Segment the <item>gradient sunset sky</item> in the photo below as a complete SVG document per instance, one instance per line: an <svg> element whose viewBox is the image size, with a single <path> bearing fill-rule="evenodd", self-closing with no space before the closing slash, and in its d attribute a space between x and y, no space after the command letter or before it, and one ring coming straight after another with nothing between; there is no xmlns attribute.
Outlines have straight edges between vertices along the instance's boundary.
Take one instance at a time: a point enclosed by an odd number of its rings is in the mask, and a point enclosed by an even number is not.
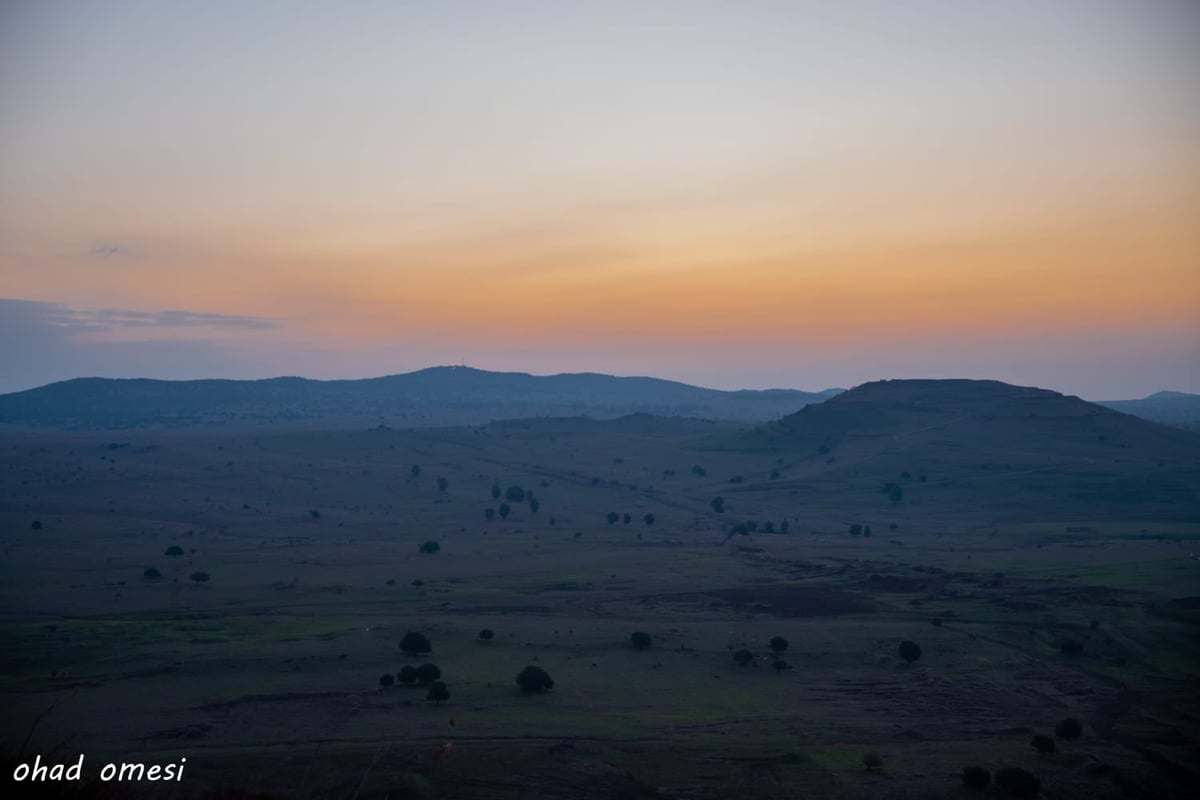
<svg viewBox="0 0 1200 800"><path fill-rule="evenodd" d="M649 374L717 388L824 388L899 377L987 377L1101 399L1141 396L1162 388L1200 392L1200 4L1184 1L841 2L74 2L5 0L0 18L0 393L72 377L368 377L451 363L508 371Z"/></svg>

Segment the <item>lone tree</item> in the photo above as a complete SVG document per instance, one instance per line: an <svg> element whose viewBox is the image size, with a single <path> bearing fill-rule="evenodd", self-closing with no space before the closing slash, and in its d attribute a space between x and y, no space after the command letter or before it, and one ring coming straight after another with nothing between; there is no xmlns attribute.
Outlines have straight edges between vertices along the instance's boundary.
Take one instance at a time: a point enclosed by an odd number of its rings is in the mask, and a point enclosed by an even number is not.
<svg viewBox="0 0 1200 800"><path fill-rule="evenodd" d="M1055 734L1058 738L1069 741L1077 739L1082 735L1082 725L1077 719L1071 718L1064 718L1055 728Z"/></svg>
<svg viewBox="0 0 1200 800"><path fill-rule="evenodd" d="M531 513L537 513L540 508L540 502L535 498L531 496L528 503L529 505L529 509Z"/></svg>
<svg viewBox="0 0 1200 800"><path fill-rule="evenodd" d="M419 546L419 552L427 554L433 554L440 551L440 545L438 542L430 540L425 542Z"/></svg>
<svg viewBox="0 0 1200 800"><path fill-rule="evenodd" d="M437 480L437 484L439 491L444 493L447 489L448 485L448 480L444 477L439 477Z"/></svg>
<svg viewBox="0 0 1200 800"><path fill-rule="evenodd" d="M962 781L967 787L978 790L984 789L991 783L992 777L988 770L979 766L967 766L962 773Z"/></svg>
<svg viewBox="0 0 1200 800"><path fill-rule="evenodd" d="M143 577L148 580L158 580L162 578L161 572L156 567L151 567L144 570Z"/></svg>
<svg viewBox="0 0 1200 800"><path fill-rule="evenodd" d="M190 574L190 579L197 584L205 583L209 582L210 578L209 574L205 571L197 571Z"/></svg>
<svg viewBox="0 0 1200 800"><path fill-rule="evenodd" d="M553 689L554 682L543 668L533 665L528 665L520 671L516 677L516 682L522 691L531 693Z"/></svg>
<svg viewBox="0 0 1200 800"><path fill-rule="evenodd" d="M620 520L620 514L617 512L609 512L607 515L607 520L610 525L614 524Z"/></svg>
<svg viewBox="0 0 1200 800"><path fill-rule="evenodd" d="M501 493L501 489L498 483L494 483L491 488L490 492L493 499L498 499Z"/></svg>
<svg viewBox="0 0 1200 800"><path fill-rule="evenodd" d="M400 682L411 685L417 681L417 672L416 668L410 665L405 665L397 674L397 678Z"/></svg>
<svg viewBox="0 0 1200 800"><path fill-rule="evenodd" d="M183 548L177 545L171 545L164 552L165 555L171 557L183 556L184 552Z"/></svg>
<svg viewBox="0 0 1200 800"><path fill-rule="evenodd" d="M868 772L881 772L883 767L883 760L881 756L874 752L866 752L862 757L862 761Z"/></svg>
<svg viewBox="0 0 1200 800"><path fill-rule="evenodd" d="M436 705L440 705L441 702L450 699L450 694L445 683L439 680L432 683L426 695L426 699L434 701Z"/></svg>
<svg viewBox="0 0 1200 800"><path fill-rule="evenodd" d="M432 646L430 640L424 635L418 632L409 632L399 641L399 648L407 655L415 657L422 654L432 652Z"/></svg>
<svg viewBox="0 0 1200 800"><path fill-rule="evenodd" d="M512 503L519 503L524 502L526 494L525 490L522 487L515 485L507 487L505 491L505 499Z"/></svg>
<svg viewBox="0 0 1200 800"><path fill-rule="evenodd" d="M394 685L395 681L395 676L390 673L384 673L379 678L379 685L382 687L390 687Z"/></svg>
<svg viewBox="0 0 1200 800"><path fill-rule="evenodd" d="M415 672L417 680L423 684L428 684L438 680L441 676L440 668L436 665L431 663L425 663L416 668Z"/></svg>
<svg viewBox="0 0 1200 800"><path fill-rule="evenodd" d="M900 643L899 648L899 656L909 663L914 662L920 658L922 653L920 646L916 643L910 640L905 640Z"/></svg>
<svg viewBox="0 0 1200 800"><path fill-rule="evenodd" d="M711 501L711 505L715 513L724 513L724 498L720 496L716 496Z"/></svg>
<svg viewBox="0 0 1200 800"><path fill-rule="evenodd" d="M792 667L786 660L777 657L772 660L772 667L779 673L781 673L792 669Z"/></svg>
<svg viewBox="0 0 1200 800"><path fill-rule="evenodd" d="M31 524L31 530L41 530L43 526L42 527L42 522L38 520L34 520Z"/></svg>
<svg viewBox="0 0 1200 800"><path fill-rule="evenodd" d="M1023 769L1015 767L1004 767L995 772L995 784L1002 790L1011 796L1019 798L1035 798L1040 792L1040 781L1031 773Z"/></svg>
<svg viewBox="0 0 1200 800"><path fill-rule="evenodd" d="M413 464L410 471L413 478L418 478L421 472L421 468L420 465Z"/></svg>
<svg viewBox="0 0 1200 800"><path fill-rule="evenodd" d="M628 513L624 513L622 518L623 524L627 525L631 523L632 519L632 515Z"/></svg>
<svg viewBox="0 0 1200 800"><path fill-rule="evenodd" d="M770 638L769 645L773 653L780 654L786 651L789 647L789 643L787 639L780 636Z"/></svg>
<svg viewBox="0 0 1200 800"><path fill-rule="evenodd" d="M643 516L644 523L648 526L652 526L656 520L655 515L651 513L648 513Z"/></svg>
<svg viewBox="0 0 1200 800"><path fill-rule="evenodd" d="M1030 739L1030 745L1042 755L1046 755L1052 753L1056 750L1056 745L1055 741L1052 737L1042 734L1036 734Z"/></svg>
<svg viewBox="0 0 1200 800"><path fill-rule="evenodd" d="M511 507L506 503L501 503L499 507L499 514L502 519L506 519L511 511Z"/></svg>
<svg viewBox="0 0 1200 800"><path fill-rule="evenodd" d="M652 643L652 639L651 635L645 632L638 631L631 634L631 640L632 646L636 649L647 649L651 647Z"/></svg>
<svg viewBox="0 0 1200 800"><path fill-rule="evenodd" d="M751 651L744 649L739 649L733 653L733 660L740 666L744 667L753 662L754 658L753 654Z"/></svg>
<svg viewBox="0 0 1200 800"><path fill-rule="evenodd" d="M494 631L489 628L485 628L480 631L478 635L478 639L485 642L489 642L493 640L494 636Z"/></svg>

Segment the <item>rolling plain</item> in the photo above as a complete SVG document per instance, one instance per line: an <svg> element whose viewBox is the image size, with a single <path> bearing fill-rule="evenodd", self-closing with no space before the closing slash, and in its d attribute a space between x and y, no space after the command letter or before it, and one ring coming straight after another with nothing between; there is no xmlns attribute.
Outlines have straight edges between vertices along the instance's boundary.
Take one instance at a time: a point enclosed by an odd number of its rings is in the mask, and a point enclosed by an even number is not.
<svg viewBox="0 0 1200 800"><path fill-rule="evenodd" d="M68 431L8 429L0 438L0 671L6 782L21 760L86 761L93 780L18 790L53 796L461 798L953 798L1005 796L995 784L980 794L962 785L964 767L1020 767L1038 776L1043 798L1191 798L1200 786L1200 437L1054 393L980 381L885 381L861 386L767 425L635 414L609 419L546 417L442 426L434 419L327 428L234 424ZM107 761L175 764L186 757L186 777L176 784L102 784L94 769ZM421 685L381 685L381 676L430 661L438 666L451 697L435 704ZM1083 734L1041 754L1029 742L1070 716L1082 722ZM513 678L527 664L542 667L555 682L548 692L521 692ZM397 644L411 630L429 638L432 652L409 658ZM922 649L911 664L897 654L906 639ZM634 631L651 635L649 648L630 644Z"/></svg>

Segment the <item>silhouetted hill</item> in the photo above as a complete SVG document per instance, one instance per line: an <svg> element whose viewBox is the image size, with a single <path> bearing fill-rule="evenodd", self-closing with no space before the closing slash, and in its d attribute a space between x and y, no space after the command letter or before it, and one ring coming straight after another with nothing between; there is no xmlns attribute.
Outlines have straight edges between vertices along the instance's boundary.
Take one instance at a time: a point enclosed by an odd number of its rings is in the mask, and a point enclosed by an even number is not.
<svg viewBox="0 0 1200 800"><path fill-rule="evenodd" d="M941 503L961 509L964 503L996 510L1031 503L1058 503L1049 513L1078 513L1078 508L1144 505L1147 511L1164 509L1200 519L1200 434L1170 428L1053 391L978 380L893 380L865 384L758 428L711 439L719 449L758 450L780 455L787 473L803 481L802 494L828 484L860 483L866 503L888 505L887 484L900 488L896 508L908 503Z"/></svg>
<svg viewBox="0 0 1200 800"><path fill-rule="evenodd" d="M181 426L220 423L421 424L425 422L476 422L499 418L582 415L613 417L635 413L755 421L771 420L840 390L812 393L792 390L718 391L650 377L618 377L591 373L544 376L486 371L463 367L434 367L410 373L370 379L319 381L289 376L265 380L164 380L81 378L0 396L0 424L77 429L100 429L151 426Z"/></svg>
<svg viewBox="0 0 1200 800"><path fill-rule="evenodd" d="M1099 401L1099 405L1161 423L1191 430L1200 430L1200 395L1169 391L1160 391L1141 399L1129 400Z"/></svg>

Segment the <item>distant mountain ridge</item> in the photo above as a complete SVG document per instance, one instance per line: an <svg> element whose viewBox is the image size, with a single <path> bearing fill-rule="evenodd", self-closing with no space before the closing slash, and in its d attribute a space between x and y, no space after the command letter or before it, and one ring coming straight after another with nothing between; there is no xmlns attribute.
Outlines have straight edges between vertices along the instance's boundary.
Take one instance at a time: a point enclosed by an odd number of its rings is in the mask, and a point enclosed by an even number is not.
<svg viewBox="0 0 1200 800"><path fill-rule="evenodd" d="M1099 405L1161 423L1187 429L1200 431L1200 395L1173 391L1159 391L1141 399L1127 400L1099 401Z"/></svg>
<svg viewBox="0 0 1200 800"><path fill-rule="evenodd" d="M321 381L289 376L262 380L185 380L78 378L0 397L0 425L75 429L105 429L150 426L182 426L221 423L333 423L410 424L479 422L506 417L587 415L606 418L638 413L760 422L776 418L839 393L840 389L812 392L784 389L721 391L651 377L619 377L594 373L561 374L546 376L445 366L369 379Z"/></svg>

